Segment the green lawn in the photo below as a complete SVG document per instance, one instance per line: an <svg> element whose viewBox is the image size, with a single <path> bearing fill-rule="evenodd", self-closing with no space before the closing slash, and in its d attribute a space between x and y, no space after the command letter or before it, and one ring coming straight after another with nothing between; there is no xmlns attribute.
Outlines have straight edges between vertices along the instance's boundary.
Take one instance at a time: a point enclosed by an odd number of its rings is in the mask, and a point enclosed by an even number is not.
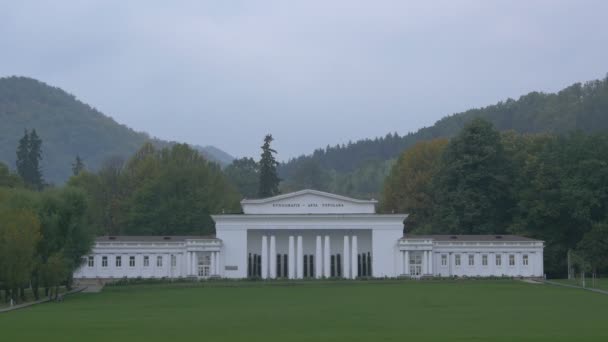
<svg viewBox="0 0 608 342"><path fill-rule="evenodd" d="M590 277L585 277L585 287L590 288L595 288L608 291L608 278L597 278L594 280ZM582 279L579 277L575 279L564 279L550 280L552 281L567 284L579 286L583 285Z"/></svg>
<svg viewBox="0 0 608 342"><path fill-rule="evenodd" d="M550 341L608 341L608 296L587 291L547 285L532 285L515 281L468 281L379 282L375 283L360 282L311 283L288 286L271 286L254 283L239 283L235 286L157 285L117 287L107 287L101 294L79 294L67 297L64 303L49 303L0 315L0 336L2 341L275 341Z"/></svg>

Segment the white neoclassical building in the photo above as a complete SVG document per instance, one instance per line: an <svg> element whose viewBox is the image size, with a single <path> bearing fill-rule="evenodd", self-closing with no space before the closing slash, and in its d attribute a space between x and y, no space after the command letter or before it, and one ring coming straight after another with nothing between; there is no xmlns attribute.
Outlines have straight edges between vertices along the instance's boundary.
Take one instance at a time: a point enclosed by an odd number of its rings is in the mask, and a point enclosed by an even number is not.
<svg viewBox="0 0 608 342"><path fill-rule="evenodd" d="M483 277L488 276L543 277L543 242L519 236L503 235L404 235L405 214L376 214L376 200L360 200L313 190L304 190L264 199L241 201L243 214L215 215L216 236L106 236L97 238L91 254L86 257L82 266L73 276L77 279L89 278L108 279L141 277L146 278L212 277L237 278L259 277L265 279L286 278L290 279L313 278L325 278L455 276Z"/></svg>

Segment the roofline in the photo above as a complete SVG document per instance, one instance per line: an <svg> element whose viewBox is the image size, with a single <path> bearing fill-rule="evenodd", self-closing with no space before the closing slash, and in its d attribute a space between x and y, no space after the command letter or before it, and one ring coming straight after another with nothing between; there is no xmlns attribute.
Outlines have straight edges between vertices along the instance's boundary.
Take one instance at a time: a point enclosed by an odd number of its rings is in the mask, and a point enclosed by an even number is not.
<svg viewBox="0 0 608 342"><path fill-rule="evenodd" d="M255 219L287 218L325 218L329 219L342 218L368 218L389 219L389 218L405 220L410 214L386 214L364 213L341 213L319 214L315 213L313 214L225 214L211 215L212 219L217 223L217 219L234 219L238 220Z"/></svg>
<svg viewBox="0 0 608 342"><path fill-rule="evenodd" d="M435 239L435 236L467 236L471 235L482 236L493 236L512 237L523 238L523 240L507 240L509 239L502 240L504 242L545 242L544 240L540 240L526 237L525 236L508 234L439 234L417 235L407 235L407 234L402 237L398 240L415 240L432 239L438 242L501 242L501 240L502 239L488 240L462 240L458 239L452 240L443 240Z"/></svg>
<svg viewBox="0 0 608 342"><path fill-rule="evenodd" d="M261 204L292 197L297 196L304 194L312 194L316 195L349 202L363 204L376 204L379 202L375 199L367 200L362 200L339 195L321 191L309 189L306 189L298 191L289 193L261 199L243 199L240 204Z"/></svg>

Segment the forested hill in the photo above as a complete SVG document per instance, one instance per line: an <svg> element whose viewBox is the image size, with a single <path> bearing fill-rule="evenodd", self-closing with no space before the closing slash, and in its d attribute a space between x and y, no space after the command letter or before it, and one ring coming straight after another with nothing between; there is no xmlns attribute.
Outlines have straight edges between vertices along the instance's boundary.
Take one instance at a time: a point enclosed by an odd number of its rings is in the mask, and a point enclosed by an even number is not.
<svg viewBox="0 0 608 342"><path fill-rule="evenodd" d="M591 81L584 84L576 83L556 93L532 92L521 97L517 100L510 99L484 108L474 109L448 116L438 121L434 125L403 136L393 133L381 138L361 140L356 142L315 150L312 155L298 157L280 165L279 170L281 176L290 189L296 189L311 184L299 184L303 182L311 183L307 170L314 170L314 175L322 175L327 179L311 181L322 185L327 189L350 195L369 195L379 191L383 177L377 175L378 183L370 186L368 179L363 189L355 175L386 172L386 162L395 158L403 151L418 141L444 137L448 138L454 136L473 118L480 117L492 122L498 130L514 130L521 133L535 133L540 132L563 133L577 130L587 132L608 130L608 77L601 80ZM395 131L399 131L400 127L395 127ZM362 173L362 168L368 170ZM373 168L379 169L374 173Z"/></svg>
<svg viewBox="0 0 608 342"><path fill-rule="evenodd" d="M88 105L76 99L76 97L60 89L30 78L20 77L8 77L0 79L0 161L14 168L18 141L23 135L25 129L35 129L43 142L43 154L42 167L45 180L54 183L62 183L72 174L71 166L77 154L81 157L88 169L97 170L107 158L120 157L126 160L147 141L153 141L156 146L165 146L173 143L152 138L145 133L139 132L117 122ZM232 158L226 153L212 146L196 148L208 159L224 164L230 163Z"/></svg>

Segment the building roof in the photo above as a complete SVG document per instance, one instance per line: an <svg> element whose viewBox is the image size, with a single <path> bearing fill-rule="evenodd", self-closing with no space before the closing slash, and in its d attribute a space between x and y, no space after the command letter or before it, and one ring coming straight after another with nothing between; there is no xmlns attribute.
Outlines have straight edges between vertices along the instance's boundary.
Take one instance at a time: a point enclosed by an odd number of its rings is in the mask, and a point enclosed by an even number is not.
<svg viewBox="0 0 608 342"><path fill-rule="evenodd" d="M117 235L112 235L110 236L100 236L96 238L96 242L113 242L111 241L125 242L182 242L186 240L205 239L216 239L215 235L208 235L204 236L200 235L186 236L161 236L163 235L155 236L139 236Z"/></svg>
<svg viewBox="0 0 608 342"><path fill-rule="evenodd" d="M309 189L304 189L296 192L288 193L266 198L258 199L244 199L240 202L243 204L258 204L267 203L275 201L280 200L296 197L308 194L337 200L341 201L345 201L355 203L372 204L376 204L378 201L374 199L369 200L365 200L357 199L339 195L321 191Z"/></svg>
<svg viewBox="0 0 608 342"><path fill-rule="evenodd" d="M535 239L514 235L413 235L405 234L402 239L432 239L436 241L459 241L476 242L499 241L513 242L524 241L541 241Z"/></svg>

